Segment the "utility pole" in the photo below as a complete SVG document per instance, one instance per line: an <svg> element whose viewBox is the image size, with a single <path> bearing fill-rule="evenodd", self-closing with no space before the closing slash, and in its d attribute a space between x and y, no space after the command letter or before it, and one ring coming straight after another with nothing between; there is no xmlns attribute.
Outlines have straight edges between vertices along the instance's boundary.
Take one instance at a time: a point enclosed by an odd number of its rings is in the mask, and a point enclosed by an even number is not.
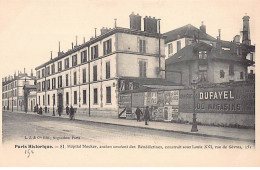
<svg viewBox="0 0 260 170"><path fill-rule="evenodd" d="M159 37L159 73L161 73L161 48L160 50L161 46L160 33L160 20L162 19L158 19L158 23Z"/></svg>
<svg viewBox="0 0 260 170"><path fill-rule="evenodd" d="M91 114L90 113L91 109L90 108L90 57L91 59L90 54L90 48L88 45L88 78L89 88L89 92L88 90L89 94L89 98L88 96L89 100L89 118Z"/></svg>

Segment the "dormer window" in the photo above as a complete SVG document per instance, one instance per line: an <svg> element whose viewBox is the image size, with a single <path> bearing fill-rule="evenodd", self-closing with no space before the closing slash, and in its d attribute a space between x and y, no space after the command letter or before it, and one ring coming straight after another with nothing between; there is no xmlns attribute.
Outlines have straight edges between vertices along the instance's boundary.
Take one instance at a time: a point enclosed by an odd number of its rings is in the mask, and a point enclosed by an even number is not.
<svg viewBox="0 0 260 170"><path fill-rule="evenodd" d="M207 59L207 51L199 51L199 59Z"/></svg>

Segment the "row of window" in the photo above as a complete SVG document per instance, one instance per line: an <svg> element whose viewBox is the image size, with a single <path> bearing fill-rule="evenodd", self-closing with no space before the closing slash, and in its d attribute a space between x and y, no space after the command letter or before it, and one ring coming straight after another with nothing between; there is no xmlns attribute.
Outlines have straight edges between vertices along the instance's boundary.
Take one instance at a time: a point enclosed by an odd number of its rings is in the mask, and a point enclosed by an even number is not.
<svg viewBox="0 0 260 170"><path fill-rule="evenodd" d="M224 78L225 77L225 73L224 70L220 70L220 78ZM244 79L244 72L240 72L240 78L241 80ZM234 71L232 72L233 71L229 71L229 75L234 75Z"/></svg>
<svg viewBox="0 0 260 170"><path fill-rule="evenodd" d="M16 81L15 81L11 83L2 87L2 90L3 92L11 89L16 87L17 85Z"/></svg>
<svg viewBox="0 0 260 170"><path fill-rule="evenodd" d="M169 43L168 46L168 55L173 54L173 43ZM181 49L181 41L177 41L176 43L176 47L178 48L176 48L177 52Z"/></svg>
<svg viewBox="0 0 260 170"><path fill-rule="evenodd" d="M107 104L111 104L111 87L109 86L110 87L106 87L106 102ZM93 90L93 104L98 104L98 90L99 89L95 88ZM77 91L73 91L73 105L78 104L78 93ZM87 92L88 91L84 90L82 92L83 97L82 98L83 101L82 102L83 104L87 104ZM55 94L52 95L54 96L47 95L47 105L50 106L50 97L54 98L53 99L53 101L52 105L55 105ZM65 99L66 105L69 105L69 92L66 92L65 95ZM45 95L43 95L42 98L42 104L45 105ZM41 98L39 95L38 103L41 103Z"/></svg>
<svg viewBox="0 0 260 170"><path fill-rule="evenodd" d="M50 79L45 81L39 82L37 85L37 90L39 91L50 90L51 88L52 87L52 89L56 89L56 78L52 78L50 81ZM110 77L110 61L106 62L106 79L109 79ZM97 81L97 77L98 73L97 65L94 65L93 68L93 81ZM82 72L82 83L86 83L87 81L86 69L83 69ZM77 73L76 70L73 74L73 85L77 85ZM58 88L59 88L63 87L62 76L58 76ZM65 76L65 85L66 87L69 86L69 76L67 73ZM52 86L51 85L52 83Z"/></svg>
<svg viewBox="0 0 260 170"><path fill-rule="evenodd" d="M5 107L5 109L8 109L6 108L9 105L10 108L12 106L12 100L9 100L9 101L2 101L2 106L4 106ZM17 100L16 99L13 100L13 106L16 106L17 105ZM9 109L11 109L9 108Z"/></svg>
<svg viewBox="0 0 260 170"><path fill-rule="evenodd" d="M201 82L206 82L208 78L207 73L207 71L199 71L198 78L200 83ZM225 73L224 70L220 70L220 78L224 78L225 77ZM240 79L243 80L244 78L244 73L242 72L240 72Z"/></svg>
<svg viewBox="0 0 260 170"><path fill-rule="evenodd" d="M48 76L52 74L55 74L55 65L54 62L51 66L51 70L50 71L50 66L47 66L46 69L44 68L40 71L41 70L37 71L37 77L38 79L42 77ZM112 51L112 40L110 39L104 42L103 43L103 55L107 55L111 53ZM98 45L91 47L91 60L98 58ZM86 50L81 52L81 64L82 64L87 62L87 52ZM72 61L71 59L72 65L71 63L72 67L79 65L78 64L78 58L77 54L76 54L72 56ZM68 69L70 66L70 62L69 58L65 58L67 59L64 59L64 69ZM59 60L58 65L57 69L59 73L61 71L63 70L62 65L62 61L60 61Z"/></svg>
<svg viewBox="0 0 260 170"><path fill-rule="evenodd" d="M45 86L45 81L41 81L43 82L37 84L37 87L38 91L50 90L52 87L52 89L56 89L56 78L52 78L51 80L47 80ZM139 77L147 77L147 61L145 60L139 60ZM97 75L98 77L98 72L97 65L94 65L93 68L93 81L97 81L98 80ZM106 79L109 79L110 77L110 61L106 62ZM86 77L87 79L86 70L87 69L83 69L82 72L82 83L86 83L87 82ZM63 80L62 76L59 76L58 79L58 88L59 88L63 87L63 83L62 80ZM77 85L77 72L74 72L73 75L73 85ZM69 85L69 76L67 73L65 76L65 87L68 87Z"/></svg>
<svg viewBox="0 0 260 170"><path fill-rule="evenodd" d="M4 99L12 97L16 97L17 95L17 90L15 89L13 90L8 92L2 93L2 99Z"/></svg>

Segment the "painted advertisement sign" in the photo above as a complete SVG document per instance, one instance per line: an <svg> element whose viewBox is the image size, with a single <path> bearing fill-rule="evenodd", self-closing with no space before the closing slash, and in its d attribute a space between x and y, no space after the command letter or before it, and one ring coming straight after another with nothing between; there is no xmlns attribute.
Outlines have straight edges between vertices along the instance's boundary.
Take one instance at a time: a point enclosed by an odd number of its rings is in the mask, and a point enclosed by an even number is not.
<svg viewBox="0 0 260 170"><path fill-rule="evenodd" d="M223 87L209 88L201 89L197 89L195 95L195 101L196 111L199 113L236 113L236 114L240 113L255 114L255 90L254 86L238 86L236 87L229 87L227 88ZM180 112L192 112L193 108L193 90L180 90Z"/></svg>
<svg viewBox="0 0 260 170"><path fill-rule="evenodd" d="M173 90L175 91L165 91L164 94L164 103L166 106L179 105L179 91L177 90Z"/></svg>
<svg viewBox="0 0 260 170"><path fill-rule="evenodd" d="M163 107L164 105L164 91L158 91L157 94L157 104L159 107Z"/></svg>
<svg viewBox="0 0 260 170"><path fill-rule="evenodd" d="M151 92L151 105L153 106L157 105L157 92Z"/></svg>
<svg viewBox="0 0 260 170"><path fill-rule="evenodd" d="M151 106L151 92L144 92L144 106Z"/></svg>
<svg viewBox="0 0 260 170"><path fill-rule="evenodd" d="M144 107L144 93L132 93L132 107Z"/></svg>
<svg viewBox="0 0 260 170"><path fill-rule="evenodd" d="M119 107L124 108L130 108L131 106L131 94L121 94L120 97L119 103Z"/></svg>

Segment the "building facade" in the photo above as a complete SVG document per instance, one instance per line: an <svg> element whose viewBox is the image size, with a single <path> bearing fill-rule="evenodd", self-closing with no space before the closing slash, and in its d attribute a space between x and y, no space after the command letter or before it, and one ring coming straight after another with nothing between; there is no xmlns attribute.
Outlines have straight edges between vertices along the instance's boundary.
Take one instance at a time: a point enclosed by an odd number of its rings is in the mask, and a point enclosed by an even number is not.
<svg viewBox="0 0 260 170"><path fill-rule="evenodd" d="M35 83L35 76L32 75L34 74L29 75L26 73L20 73L19 71L18 75L10 76L7 78L3 78L2 83L2 104L3 110L12 110L12 109L16 111L24 111L24 91L23 89L24 85L34 85ZM33 108L36 104L36 94L31 94L30 97L30 104Z"/></svg>
<svg viewBox="0 0 260 170"><path fill-rule="evenodd" d="M199 29L189 24L174 30L168 32L163 35L167 36L165 41L166 61L166 80L178 83L182 83L188 87L192 81L195 80L201 83L220 83L234 81L243 81L254 80L255 46L251 45L249 26L249 16L244 16L243 19L242 44L240 41L240 36L237 34L231 42L221 40L221 34L219 29L219 34L216 39L206 33L206 26L202 23Z"/></svg>
<svg viewBox="0 0 260 170"><path fill-rule="evenodd" d="M146 30L151 26L148 21L148 26L142 32L139 26L141 23L141 16L132 14L130 16L130 29L117 27L110 29L102 29L100 36L91 39L82 45L76 46L67 52L41 65L36 68L37 78L37 102L39 106L49 111L57 111L57 107L61 107L64 112L66 106L73 106L78 112L87 114L90 110L94 114L100 114L104 116L109 116L113 115L117 116L118 112L118 90L119 86L118 79L124 77L158 78L164 78L164 73L159 71L159 35L154 29ZM160 52L164 55L164 37L160 36ZM161 68L164 69L165 65L165 56L161 55Z"/></svg>
<svg viewBox="0 0 260 170"><path fill-rule="evenodd" d="M193 81L194 80L200 84L223 83L227 82L242 81L246 81L247 77L247 67L253 64L253 62L243 57L241 52L223 50L220 45L216 48L203 42L198 42L187 46L182 49L166 61L166 70L170 70L169 72L166 72L166 80L174 82L178 82L186 86L190 86ZM178 74L170 71L180 71L182 74ZM239 47L235 47L235 49Z"/></svg>

